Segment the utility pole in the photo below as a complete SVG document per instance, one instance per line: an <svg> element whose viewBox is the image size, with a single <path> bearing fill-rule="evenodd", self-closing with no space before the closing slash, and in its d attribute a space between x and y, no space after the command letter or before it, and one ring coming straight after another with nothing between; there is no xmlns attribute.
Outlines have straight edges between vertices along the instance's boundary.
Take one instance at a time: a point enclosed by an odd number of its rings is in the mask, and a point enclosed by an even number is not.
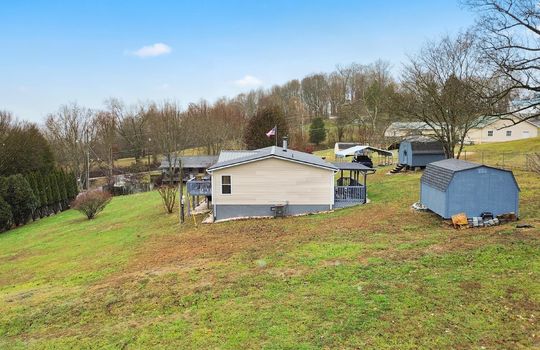
<svg viewBox="0 0 540 350"><path fill-rule="evenodd" d="M85 131L86 152L86 190L90 190L90 168L89 170L90 162L90 154L89 135L89 131L87 127Z"/></svg>

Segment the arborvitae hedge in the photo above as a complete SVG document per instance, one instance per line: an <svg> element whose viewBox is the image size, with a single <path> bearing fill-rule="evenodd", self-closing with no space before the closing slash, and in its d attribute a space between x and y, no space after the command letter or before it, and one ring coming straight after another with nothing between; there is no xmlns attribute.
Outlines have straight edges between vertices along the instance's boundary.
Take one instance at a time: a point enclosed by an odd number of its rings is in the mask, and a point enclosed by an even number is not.
<svg viewBox="0 0 540 350"><path fill-rule="evenodd" d="M39 209L41 205L38 186L37 184L37 180L35 174L36 173L28 173L25 177L29 184L35 199L35 208L33 212L32 213L32 219L35 220L39 217Z"/></svg>
<svg viewBox="0 0 540 350"><path fill-rule="evenodd" d="M62 210L66 210L68 207L68 199L66 178L65 174L62 170L58 170L57 172L56 170L57 181L59 185L59 190L61 199L60 201L62 206Z"/></svg>
<svg viewBox="0 0 540 350"><path fill-rule="evenodd" d="M36 199L29 183L20 173L16 175L13 175L7 178L7 186L3 186L5 191L2 195L3 199L10 205L13 218L13 223L18 226L18 225L25 224L31 216L36 207Z"/></svg>
<svg viewBox="0 0 540 350"><path fill-rule="evenodd" d="M0 232L7 230L11 227L13 220L11 209L10 205L0 196Z"/></svg>
<svg viewBox="0 0 540 350"><path fill-rule="evenodd" d="M44 179L44 175L40 172L36 172L35 175L38 188L38 195L40 200L40 204L39 211L40 217L43 217L47 215L47 209L48 199L47 194L46 183Z"/></svg>
<svg viewBox="0 0 540 350"><path fill-rule="evenodd" d="M56 172L51 172L49 175L50 184L51 190L52 201L50 204L52 208L52 209L56 214L59 210L59 208L61 197L59 187L55 173Z"/></svg>
<svg viewBox="0 0 540 350"><path fill-rule="evenodd" d="M79 189L77 179L74 173L72 172L71 171L69 178L71 179L69 180L71 191L70 200L74 200L77 196L79 193Z"/></svg>

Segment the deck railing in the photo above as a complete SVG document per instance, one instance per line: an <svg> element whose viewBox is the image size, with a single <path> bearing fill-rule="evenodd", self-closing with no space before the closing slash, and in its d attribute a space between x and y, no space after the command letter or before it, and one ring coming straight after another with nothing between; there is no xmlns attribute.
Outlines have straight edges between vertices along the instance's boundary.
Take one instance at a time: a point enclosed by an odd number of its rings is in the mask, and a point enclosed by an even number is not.
<svg viewBox="0 0 540 350"><path fill-rule="evenodd" d="M366 186L335 186L335 202L357 202L364 203L366 199Z"/></svg>
<svg viewBox="0 0 540 350"><path fill-rule="evenodd" d="M187 191L188 191L190 195L199 196L210 196L211 194L211 181L191 180L186 183L187 187Z"/></svg>

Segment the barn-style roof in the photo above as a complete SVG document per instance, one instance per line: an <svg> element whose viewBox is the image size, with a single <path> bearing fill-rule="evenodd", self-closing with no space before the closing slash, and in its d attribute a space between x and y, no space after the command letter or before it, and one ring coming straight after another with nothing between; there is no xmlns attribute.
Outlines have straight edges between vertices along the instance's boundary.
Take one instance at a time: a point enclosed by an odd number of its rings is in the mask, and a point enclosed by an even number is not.
<svg viewBox="0 0 540 350"><path fill-rule="evenodd" d="M412 150L414 154L444 154L444 150L443 146L441 142L428 137L423 136L411 137L407 138L402 142L410 142Z"/></svg>
<svg viewBox="0 0 540 350"><path fill-rule="evenodd" d="M486 167L502 171L510 172L519 190L519 187L511 171L476 163L451 158L434 162L428 164L421 178L421 182L441 191L445 192L450 184L455 173L458 172L482 167Z"/></svg>
<svg viewBox="0 0 540 350"><path fill-rule="evenodd" d="M275 146L271 146L266 148L250 151L246 151L240 152L238 157L230 157L231 153L230 151L222 151L223 157L220 155L219 161L208 169L209 172L219 169L235 166L242 164L269 158L276 158L295 162L336 171L338 170L335 166L319 157L308 153L296 151Z"/></svg>
<svg viewBox="0 0 540 350"><path fill-rule="evenodd" d="M178 164L182 164L182 168L208 168L219 160L217 156L181 156L179 157L172 157L171 160L173 164L177 168ZM165 157L161 163L159 169L165 169L169 168L169 161Z"/></svg>

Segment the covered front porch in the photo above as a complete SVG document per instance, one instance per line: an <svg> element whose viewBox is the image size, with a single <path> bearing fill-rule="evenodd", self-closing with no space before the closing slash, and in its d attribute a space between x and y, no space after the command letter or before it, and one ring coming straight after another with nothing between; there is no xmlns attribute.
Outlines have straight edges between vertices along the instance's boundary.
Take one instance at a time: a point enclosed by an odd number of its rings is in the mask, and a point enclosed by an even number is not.
<svg viewBox="0 0 540 350"><path fill-rule="evenodd" d="M338 177L334 185L334 208L340 208L367 203L367 175L375 173L375 169L367 167L359 163L345 162L337 162L332 164L338 168Z"/></svg>

